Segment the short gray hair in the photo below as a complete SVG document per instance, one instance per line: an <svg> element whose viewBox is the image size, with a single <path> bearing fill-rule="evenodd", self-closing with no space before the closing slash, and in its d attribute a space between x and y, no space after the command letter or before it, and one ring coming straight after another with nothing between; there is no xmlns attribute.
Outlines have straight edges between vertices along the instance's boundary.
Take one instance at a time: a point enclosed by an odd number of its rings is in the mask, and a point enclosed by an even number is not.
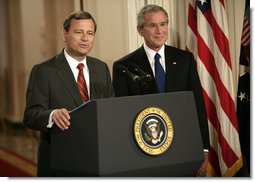
<svg viewBox="0 0 255 182"><path fill-rule="evenodd" d="M137 27L143 27L144 25L144 18L145 14L153 12L162 12L166 15L167 19L167 24L168 22L168 14L164 8L160 6L156 5L152 5L150 4L145 6L138 12L137 19Z"/></svg>

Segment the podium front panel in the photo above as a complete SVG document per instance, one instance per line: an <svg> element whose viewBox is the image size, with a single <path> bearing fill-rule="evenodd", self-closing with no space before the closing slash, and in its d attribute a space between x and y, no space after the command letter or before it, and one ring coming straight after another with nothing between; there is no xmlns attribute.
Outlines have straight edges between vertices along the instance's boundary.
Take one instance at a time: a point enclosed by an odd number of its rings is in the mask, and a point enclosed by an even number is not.
<svg viewBox="0 0 255 182"><path fill-rule="evenodd" d="M178 92L174 93L158 94L103 99L99 99L91 102L73 114L70 131L64 132L55 131L52 138L53 145L52 157L54 162L52 162L53 168L57 169L61 168L68 176L68 170L70 175L84 176L88 175L97 176L188 176L194 176L196 172L204 160L202 142L194 99L192 92ZM137 116L142 110L149 107L157 107L165 111L169 116L172 122L174 131L173 140L168 150L162 154L157 156L150 155L141 150L137 144L134 137L134 123ZM68 146L78 151L71 156L71 160L63 161L55 160L62 157L53 153L62 150L69 152Z"/></svg>

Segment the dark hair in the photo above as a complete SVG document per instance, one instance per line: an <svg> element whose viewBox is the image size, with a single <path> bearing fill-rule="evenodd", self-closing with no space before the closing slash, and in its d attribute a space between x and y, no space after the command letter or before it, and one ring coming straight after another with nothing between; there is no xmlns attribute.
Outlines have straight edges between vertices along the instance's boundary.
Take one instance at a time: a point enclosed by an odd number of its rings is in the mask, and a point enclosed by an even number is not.
<svg viewBox="0 0 255 182"><path fill-rule="evenodd" d="M93 23L94 23L95 29L94 31L96 32L97 28L97 26L96 22L90 13L85 11L78 11L71 13L65 20L63 24L63 28L64 28L66 32L68 32L70 28L72 18L73 19L79 20L82 19L92 19Z"/></svg>
<svg viewBox="0 0 255 182"><path fill-rule="evenodd" d="M148 5L144 6L138 13L137 18L137 27L143 27L144 25L144 15L148 13L155 12L162 12L166 15L167 19L167 23L168 21L168 14L164 8L160 6L156 5Z"/></svg>

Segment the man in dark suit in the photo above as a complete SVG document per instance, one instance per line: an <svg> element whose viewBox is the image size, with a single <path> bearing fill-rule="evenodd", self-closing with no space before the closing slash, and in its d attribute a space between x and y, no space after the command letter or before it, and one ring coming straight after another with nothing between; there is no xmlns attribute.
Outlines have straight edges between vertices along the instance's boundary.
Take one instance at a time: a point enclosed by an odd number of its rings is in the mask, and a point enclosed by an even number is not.
<svg viewBox="0 0 255 182"><path fill-rule="evenodd" d="M50 168L50 142L51 128L57 126L63 131L71 127L69 111L88 101L88 100L101 98L114 97L114 91L111 82L109 69L105 63L93 57L87 56L88 52L92 49L97 26L95 21L91 15L87 12L82 11L80 12L74 12L67 17L63 25L62 36L65 43L65 47L61 53L46 61L33 67L28 84L26 99L26 105L23 122L29 128L41 131L39 148L38 153L38 163L37 176L53 176L55 175ZM80 63L84 64L82 68L77 67ZM81 91L78 89L81 87Z"/></svg>
<svg viewBox="0 0 255 182"><path fill-rule="evenodd" d="M127 55L114 63L113 68L113 84L116 96L128 96L135 95L152 94L162 92L193 91L195 98L197 110L204 148L205 160L203 164L196 174L198 176L205 176L208 161L209 135L207 119L201 85L195 64L194 58L192 54L177 48L165 45L165 43L168 37L168 14L162 7L155 5L147 5L139 11L137 19L138 21L137 29L139 33L144 39L144 45L133 52ZM137 81L129 75L127 75L122 73L127 73L127 70L134 73L137 68L152 76L153 79L141 82ZM158 74L163 73L162 77L158 79ZM156 62L156 58L160 63L159 66ZM146 78L145 76L141 76L141 78ZM157 52L157 58L155 56Z"/></svg>

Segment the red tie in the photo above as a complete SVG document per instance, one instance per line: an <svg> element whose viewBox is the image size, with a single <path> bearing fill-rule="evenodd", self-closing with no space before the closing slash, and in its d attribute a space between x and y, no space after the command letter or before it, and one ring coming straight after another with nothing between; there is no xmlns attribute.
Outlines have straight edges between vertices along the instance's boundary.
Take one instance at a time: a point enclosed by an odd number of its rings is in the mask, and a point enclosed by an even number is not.
<svg viewBox="0 0 255 182"><path fill-rule="evenodd" d="M85 79L84 78L83 69L84 65L83 63L79 63L77 67L79 71L77 82L77 85L81 95L83 102L84 103L89 100L88 93Z"/></svg>

